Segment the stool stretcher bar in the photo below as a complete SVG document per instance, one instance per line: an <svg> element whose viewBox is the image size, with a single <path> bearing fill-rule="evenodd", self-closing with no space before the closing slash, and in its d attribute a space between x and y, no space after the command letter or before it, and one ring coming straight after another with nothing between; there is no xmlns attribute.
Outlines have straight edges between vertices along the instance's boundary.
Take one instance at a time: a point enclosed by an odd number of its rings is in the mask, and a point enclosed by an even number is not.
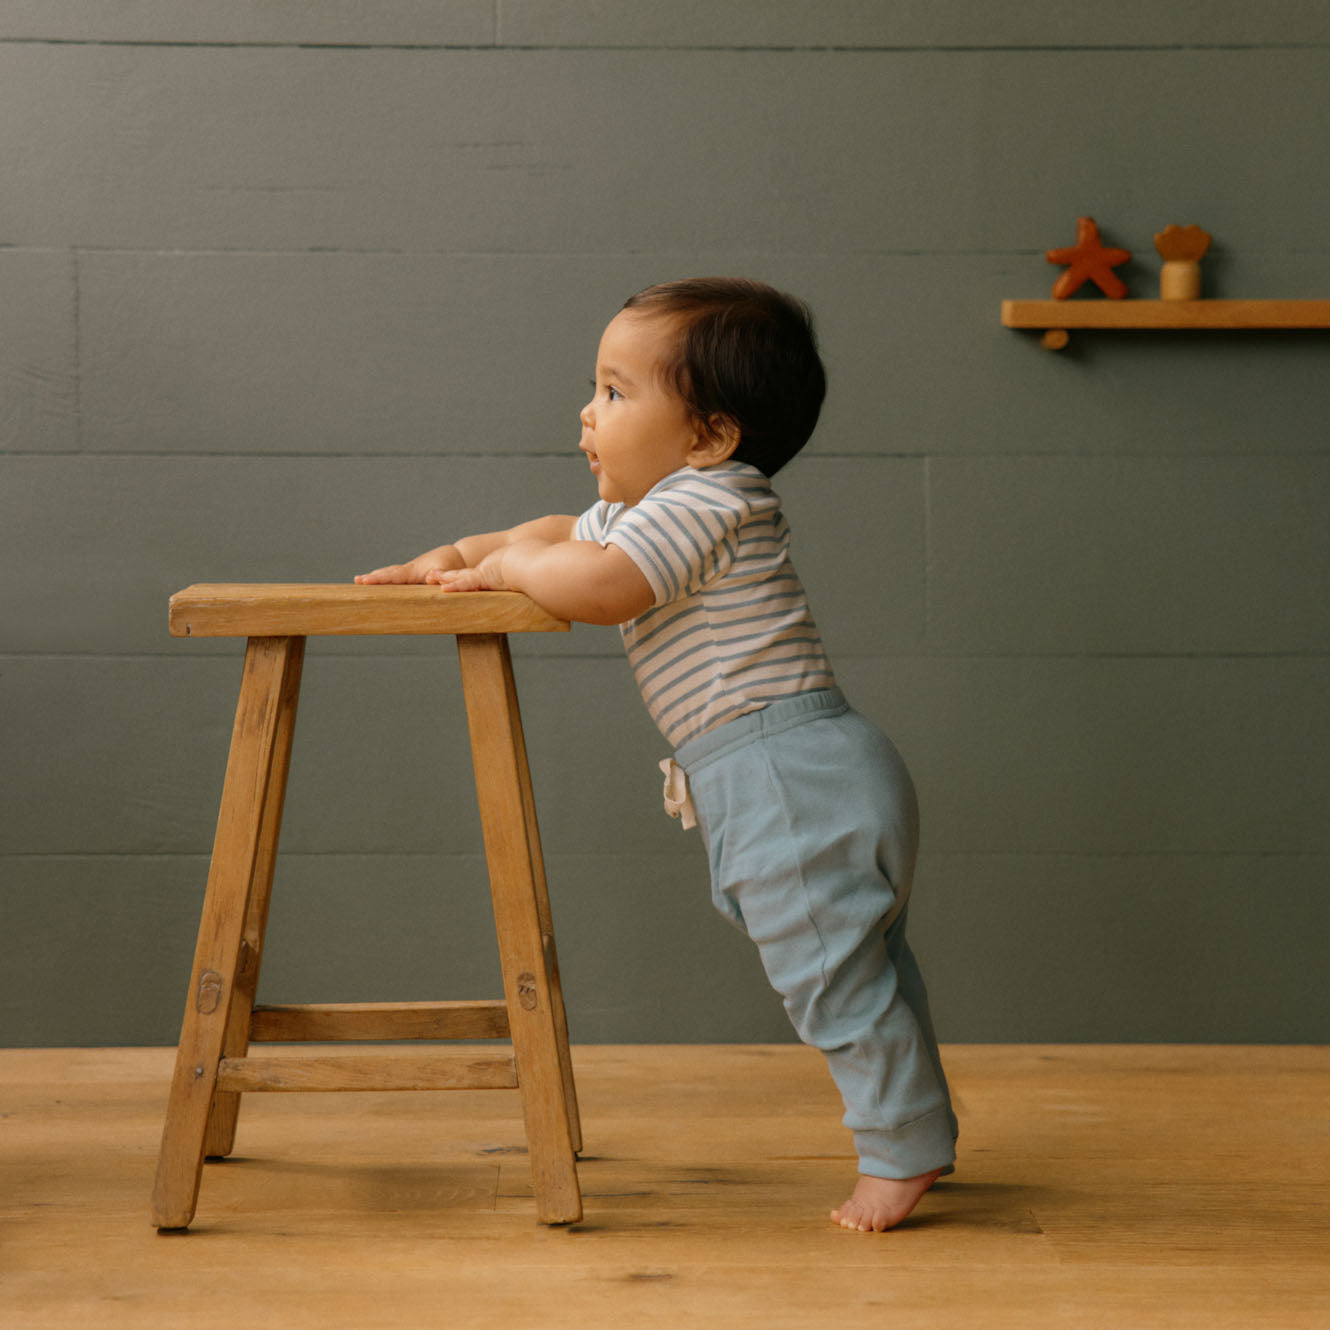
<svg viewBox="0 0 1330 1330"><path fill-rule="evenodd" d="M421 1003L255 1005L250 1023L251 1042L313 1042L343 1040L363 1041L416 1039L425 1040L506 1039L511 1036L505 1002L481 1000Z"/></svg>
<svg viewBox="0 0 1330 1330"><path fill-rule="evenodd" d="M224 1092L374 1091L476 1089L516 1089L519 1083L512 1055L456 1057L444 1055L362 1054L290 1057L248 1057L220 1060L216 1087Z"/></svg>

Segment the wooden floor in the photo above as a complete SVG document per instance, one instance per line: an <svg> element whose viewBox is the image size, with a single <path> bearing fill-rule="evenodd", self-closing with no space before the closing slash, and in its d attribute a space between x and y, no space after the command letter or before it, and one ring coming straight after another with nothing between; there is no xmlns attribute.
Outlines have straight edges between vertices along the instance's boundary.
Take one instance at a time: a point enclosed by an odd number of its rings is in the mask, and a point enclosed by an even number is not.
<svg viewBox="0 0 1330 1330"><path fill-rule="evenodd" d="M800 1047L581 1047L574 1051L588 1147L580 1168L587 1212L582 1224L550 1230L535 1224L517 1098L510 1093L249 1096L242 1111L237 1159L207 1166L196 1224L188 1235L157 1235L147 1213L171 1050L17 1050L0 1052L0 1324L12 1329L132 1327L136 1330L513 1326L519 1330L879 1326L893 1330L1203 1327L1207 1330L1327 1330L1330 1313L1330 1050L1309 1048L970 1046L945 1049L964 1132L958 1172L929 1193L909 1223L889 1235L846 1234L825 1220L855 1172L835 1093L818 1056Z"/></svg>

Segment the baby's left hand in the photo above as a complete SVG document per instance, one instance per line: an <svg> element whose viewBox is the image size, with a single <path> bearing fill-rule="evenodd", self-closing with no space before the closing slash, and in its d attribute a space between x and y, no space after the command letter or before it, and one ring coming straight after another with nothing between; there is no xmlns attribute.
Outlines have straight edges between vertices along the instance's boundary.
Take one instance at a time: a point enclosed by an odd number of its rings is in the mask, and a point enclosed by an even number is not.
<svg viewBox="0 0 1330 1330"><path fill-rule="evenodd" d="M444 591L457 592L509 589L503 575L503 560L505 549L500 548L484 558L476 567L452 570L432 569L426 576L426 583L440 586Z"/></svg>

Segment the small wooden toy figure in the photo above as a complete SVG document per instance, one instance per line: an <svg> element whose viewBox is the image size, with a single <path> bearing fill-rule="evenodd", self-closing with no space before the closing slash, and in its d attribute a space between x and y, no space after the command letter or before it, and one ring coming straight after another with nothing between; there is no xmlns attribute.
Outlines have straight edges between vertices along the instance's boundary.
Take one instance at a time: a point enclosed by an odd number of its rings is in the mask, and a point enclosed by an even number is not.
<svg viewBox="0 0 1330 1330"><path fill-rule="evenodd" d="M1195 224L1183 227L1171 224L1154 236L1155 248L1164 261L1160 276L1160 299L1165 300L1195 300L1201 297L1200 260L1210 247L1211 235Z"/></svg>
<svg viewBox="0 0 1330 1330"><path fill-rule="evenodd" d="M1045 251L1048 262L1067 266L1067 270L1057 280L1052 289L1054 299L1064 299L1071 296L1088 280L1093 281L1103 294L1114 299L1121 299L1127 295L1127 287L1112 269L1130 261L1131 252L1118 248L1105 248L1095 221L1088 217L1080 217L1077 224L1077 240L1074 246Z"/></svg>

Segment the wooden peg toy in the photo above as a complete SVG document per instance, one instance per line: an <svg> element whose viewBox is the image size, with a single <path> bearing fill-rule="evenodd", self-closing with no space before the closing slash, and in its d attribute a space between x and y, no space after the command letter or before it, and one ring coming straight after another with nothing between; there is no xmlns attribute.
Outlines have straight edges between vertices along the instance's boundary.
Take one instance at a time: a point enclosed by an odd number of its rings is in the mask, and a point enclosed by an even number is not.
<svg viewBox="0 0 1330 1330"><path fill-rule="evenodd" d="M1199 300L1201 293L1200 261L1208 249L1212 239L1209 233L1194 224L1184 227L1172 223L1154 237L1155 248L1164 261L1160 276L1160 299L1165 300Z"/></svg>

